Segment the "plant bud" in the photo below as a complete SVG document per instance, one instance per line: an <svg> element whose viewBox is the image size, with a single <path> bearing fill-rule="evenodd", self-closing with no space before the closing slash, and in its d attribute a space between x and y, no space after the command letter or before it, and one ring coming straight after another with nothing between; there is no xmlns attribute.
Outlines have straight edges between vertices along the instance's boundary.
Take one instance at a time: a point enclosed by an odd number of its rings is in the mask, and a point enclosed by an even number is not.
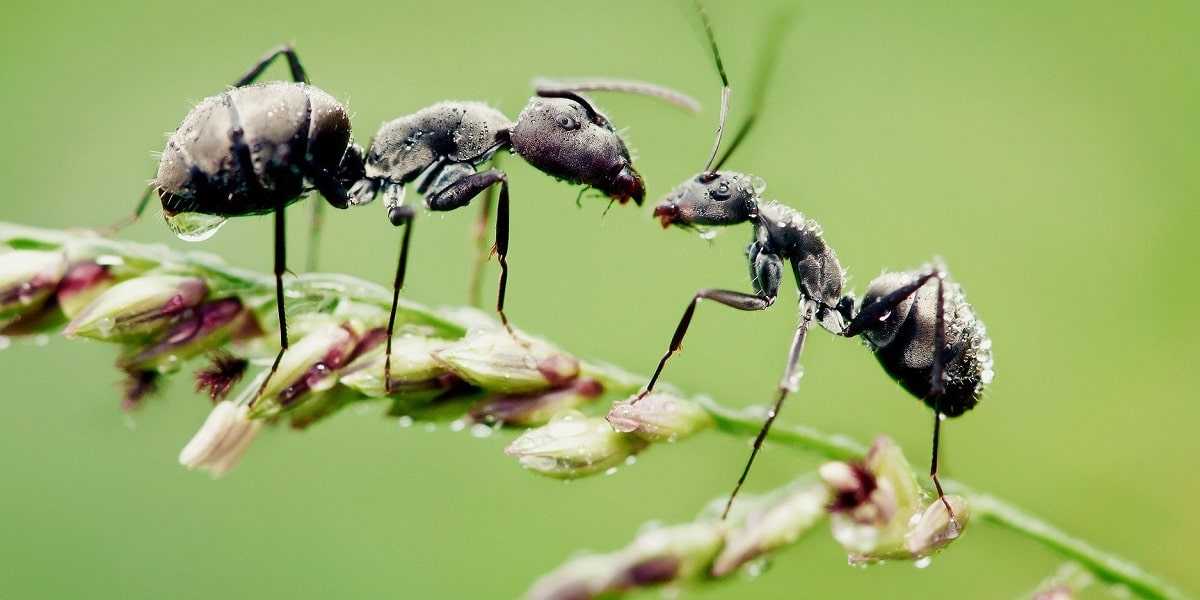
<svg viewBox="0 0 1200 600"><path fill-rule="evenodd" d="M261 426L261 421L250 419L248 407L228 401L222 401L215 406L202 426L180 453L179 462L189 469L204 469L209 471L212 476L218 477L226 473L238 463Z"/></svg>
<svg viewBox="0 0 1200 600"><path fill-rule="evenodd" d="M862 463L828 463L819 468L819 474L831 493L832 501L830 507L833 537L846 548L851 563L867 563L885 560L912 560L924 557L953 540L960 534L965 519L956 526L950 521L943 504L938 498L928 504L901 450L889 438L881 436L875 442ZM956 501L966 510L965 501L959 497L947 497L957 513Z"/></svg>
<svg viewBox="0 0 1200 600"><path fill-rule="evenodd" d="M21 319L34 316L44 308L47 301L52 295L66 271L67 261L65 254L60 251L32 251L18 250L0 254L0 330Z"/></svg>
<svg viewBox="0 0 1200 600"><path fill-rule="evenodd" d="M56 301L67 318L74 318L88 305L106 290L113 286L116 282L108 267L91 261L85 261L72 265L56 290Z"/></svg>
<svg viewBox="0 0 1200 600"><path fill-rule="evenodd" d="M526 432L511 443L506 449L506 453L517 458L522 466L548 477L568 479L586 476L620 464L624 459L643 448L645 443L638 438L613 431L606 421L600 418L587 417L573 411L556 416L549 424Z"/></svg>
<svg viewBox="0 0 1200 600"><path fill-rule="evenodd" d="M270 376L267 385L261 392L253 408L252 416L256 418L278 412L288 407L306 393L326 391L337 384L337 372L351 356L357 341L357 335L345 327L330 323L312 326L310 332L284 352L276 372Z"/></svg>
<svg viewBox="0 0 1200 600"><path fill-rule="evenodd" d="M207 294L207 288L203 280L197 278L163 275L151 275L124 281L107 290L79 313L65 329L64 335L68 337L86 337L102 341L131 342L141 341L166 327L177 317L186 311L199 305Z"/></svg>
<svg viewBox="0 0 1200 600"><path fill-rule="evenodd" d="M434 353L435 358L464 380L486 390L501 393L527 393L560 386L577 376L579 372L579 363L575 358L562 353L545 343L537 340L527 340L525 345L516 341L505 330L479 330L469 333L466 337L450 346Z"/></svg>
<svg viewBox="0 0 1200 600"><path fill-rule="evenodd" d="M909 531L906 538L906 548L916 558L927 556L947 545L959 537L967 525L970 517L969 507L965 498L955 495L947 495L945 499L953 510L954 517L952 520L943 501L935 498L927 508L922 512L918 521Z"/></svg>
<svg viewBox="0 0 1200 600"><path fill-rule="evenodd" d="M526 427L534 427L548 423L557 415L577 408L595 400L603 393L603 386L596 380L582 377L576 379L567 387L544 392L537 392L526 394L503 394L489 397L471 409L470 415L474 421L489 424L498 423L511 426Z"/></svg>
<svg viewBox="0 0 1200 600"><path fill-rule="evenodd" d="M189 309L152 343L129 352L118 361L118 367L127 370L145 370L150 369L167 372L178 368L183 361L214 349L226 343L231 337L233 332L242 326L241 319L251 318L238 298L228 298L206 303L194 309Z"/></svg>
<svg viewBox="0 0 1200 600"><path fill-rule="evenodd" d="M649 442L676 441L713 425L713 417L698 404L668 393L656 392L648 395L639 400L631 399L615 403L610 410L606 418L614 430L625 433L631 433Z"/></svg>
<svg viewBox="0 0 1200 600"><path fill-rule="evenodd" d="M439 379L448 372L446 367L433 357L435 352L447 347L452 342L412 335L393 338L390 370L391 380L390 393L393 395L443 389ZM340 382L368 397L377 398L390 395L384 381L385 361L384 345L380 343L361 355L343 369Z"/></svg>
<svg viewBox="0 0 1200 600"><path fill-rule="evenodd" d="M727 535L726 544L712 567L711 574L715 577L723 577L749 561L782 547L793 543L802 535L807 532L824 516L829 494L825 487L818 484L810 484L790 491L779 498L768 501L747 515L743 525Z"/></svg>
<svg viewBox="0 0 1200 600"><path fill-rule="evenodd" d="M701 576L723 544L723 528L719 522L703 521L683 525L658 528L639 535L629 546L612 553L585 556L572 560L537 581L526 596L532 600L582 600L613 595L632 589L686 581Z"/></svg>

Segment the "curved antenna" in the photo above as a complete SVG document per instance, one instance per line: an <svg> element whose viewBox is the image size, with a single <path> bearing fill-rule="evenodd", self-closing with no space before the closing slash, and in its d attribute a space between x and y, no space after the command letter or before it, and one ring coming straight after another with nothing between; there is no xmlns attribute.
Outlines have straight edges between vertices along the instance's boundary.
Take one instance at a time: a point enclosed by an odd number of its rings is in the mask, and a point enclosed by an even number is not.
<svg viewBox="0 0 1200 600"><path fill-rule="evenodd" d="M772 16L759 54L750 104L750 112L742 121L728 148L712 168L717 171L733 154L754 127L765 100L765 94L778 61L784 36L795 20L796 12L791 9L785 9Z"/></svg>
<svg viewBox="0 0 1200 600"><path fill-rule="evenodd" d="M592 78L557 80L545 78L535 78L532 83L540 96L547 93L607 91L634 94L655 98L693 113L698 113L702 107L697 100L679 91L660 85L642 81L606 78Z"/></svg>
<svg viewBox="0 0 1200 600"><path fill-rule="evenodd" d="M731 89L711 24L709 17L700 0L695 0L694 4L702 22L722 85L720 115L713 146L703 172L711 174L713 164L721 144L730 104Z"/></svg>

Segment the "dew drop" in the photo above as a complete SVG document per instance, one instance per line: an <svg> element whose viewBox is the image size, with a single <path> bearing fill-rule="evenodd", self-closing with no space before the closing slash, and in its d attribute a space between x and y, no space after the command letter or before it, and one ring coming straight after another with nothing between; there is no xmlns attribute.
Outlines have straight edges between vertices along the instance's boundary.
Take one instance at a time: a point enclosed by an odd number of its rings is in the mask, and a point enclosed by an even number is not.
<svg viewBox="0 0 1200 600"><path fill-rule="evenodd" d="M414 422L413 417L406 415L397 418L397 423L400 428L408 428L412 426Z"/></svg>
<svg viewBox="0 0 1200 600"><path fill-rule="evenodd" d="M919 559L914 562L914 566L918 569L924 569L930 566L932 558L928 556Z"/></svg>
<svg viewBox="0 0 1200 600"><path fill-rule="evenodd" d="M482 423L478 423L471 426L470 433L473 437L480 439L490 437L495 430L491 427Z"/></svg>
<svg viewBox="0 0 1200 600"><path fill-rule="evenodd" d="M636 456L632 455L630 455L624 460L624 464L628 466L632 466L632 465L636 464L637 460Z"/></svg>
<svg viewBox="0 0 1200 600"><path fill-rule="evenodd" d="M452 432L460 432L466 428L466 423L464 419L456 419L450 423L449 428Z"/></svg>
<svg viewBox="0 0 1200 600"><path fill-rule="evenodd" d="M6 336L0 336L0 350L8 349L11 345L11 339Z"/></svg>
<svg viewBox="0 0 1200 600"><path fill-rule="evenodd" d="M40 347L44 347L48 345L50 339L48 335L44 334L39 334L33 338L34 345Z"/></svg>
<svg viewBox="0 0 1200 600"><path fill-rule="evenodd" d="M424 427L424 431L431 433L436 431L437 427L435 424L431 423L427 423Z"/></svg>
<svg viewBox="0 0 1200 600"><path fill-rule="evenodd" d="M204 241L212 237L228 219L224 217L190 212L184 212L165 217L167 225L178 238L185 241L194 242Z"/></svg>
<svg viewBox="0 0 1200 600"><path fill-rule="evenodd" d="M604 474L607 476L615 475L618 471L617 467L614 466L607 469Z"/></svg>

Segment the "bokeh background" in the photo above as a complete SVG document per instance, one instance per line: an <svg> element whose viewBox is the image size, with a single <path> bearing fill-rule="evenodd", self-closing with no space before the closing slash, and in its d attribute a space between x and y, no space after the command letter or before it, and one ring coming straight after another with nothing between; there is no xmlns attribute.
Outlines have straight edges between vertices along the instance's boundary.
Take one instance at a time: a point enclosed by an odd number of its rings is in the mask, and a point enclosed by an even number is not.
<svg viewBox="0 0 1200 600"><path fill-rule="evenodd" d="M1014 501L1104 548L1113 549L1192 591L1200 590L1196 458L1197 240L1200 5L1194 2L1104 3L1054 0L1047 2L807 2L786 46L760 129L729 166L766 177L768 194L819 220L859 290L883 268L908 268L942 255L988 325L995 341L998 377L983 405L947 427L943 472ZM175 455L209 410L181 376L140 413L119 412L111 347L53 339L45 347L18 341L0 354L0 423L0 596L8 598L513 597L578 549L610 549L626 543L644 521L685 521L732 484L749 445L717 434L653 451L619 474L566 484L529 475L500 453L508 434L479 441L464 433L402 429L374 414L342 416L302 435L279 431L261 437L240 468L220 482L178 467ZM711 140L718 87L697 26L683 2L213 2L6 3L0 30L0 220L55 227L108 223L128 211L156 164L151 156L196 100L222 90L270 45L294 40L314 82L352 106L360 143L383 121L443 99L484 99L516 117L536 76L610 75L675 85L706 102L699 119L639 98L605 96L598 101L627 132L653 199L701 168ZM661 232L645 208L614 207L594 198L575 208L576 190L508 158L513 192L511 316L583 356L601 357L642 373L652 368L691 292L705 285L749 289L742 252L749 230L727 231L709 243L681 231ZM853 570L827 535L817 535L783 554L766 574L691 593L696 598L868 596L1010 598L1029 590L1060 563L1052 553L1005 531L981 525L924 571L902 564ZM886 431L922 464L929 445L929 412L887 379L863 347L818 333L803 358L807 376L781 418L867 438ZM685 350L666 371L668 380L734 406L770 400L795 320L793 285L773 310L755 315L702 307ZM465 301L472 210L422 218L408 296L433 305ZM330 217L322 266L387 283L398 238L378 204ZM709 2L734 85L747 92L758 38L778 3ZM270 219L243 219L230 224L205 246L243 267L270 269ZM769 446L752 475L750 489L765 490L817 465L812 457ZM153 212L128 237L180 246ZM306 209L297 206L291 223L293 268L302 264Z"/></svg>

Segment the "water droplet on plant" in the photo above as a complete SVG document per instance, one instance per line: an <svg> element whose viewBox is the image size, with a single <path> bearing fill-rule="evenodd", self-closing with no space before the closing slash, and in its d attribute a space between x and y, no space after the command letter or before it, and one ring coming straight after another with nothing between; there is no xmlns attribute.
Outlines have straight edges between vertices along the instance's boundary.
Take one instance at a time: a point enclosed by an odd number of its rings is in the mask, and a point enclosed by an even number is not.
<svg viewBox="0 0 1200 600"><path fill-rule="evenodd" d="M476 423L470 429L470 433L473 437L482 439L490 436L495 430L491 427L482 423Z"/></svg>
<svg viewBox="0 0 1200 600"><path fill-rule="evenodd" d="M768 565L768 561L764 556L746 563L744 570L746 576L753 579L762 575L765 571Z"/></svg>
<svg viewBox="0 0 1200 600"><path fill-rule="evenodd" d="M398 426L402 428L408 428L412 426L414 422L413 417L405 415L398 418L397 421Z"/></svg>
<svg viewBox="0 0 1200 600"><path fill-rule="evenodd" d="M765 180L761 177L757 176L751 176L751 184L756 195L760 195L764 193L766 189L767 185Z"/></svg>
<svg viewBox="0 0 1200 600"><path fill-rule="evenodd" d="M455 420L450 423L449 428L452 432L460 432L466 428L466 421L460 418Z"/></svg>
<svg viewBox="0 0 1200 600"><path fill-rule="evenodd" d="M637 460L636 456L630 455L624 460L624 464L628 466L630 466L636 464Z"/></svg>
<svg viewBox="0 0 1200 600"><path fill-rule="evenodd" d="M436 431L437 427L435 424L431 423L426 423L423 429L427 432L431 433Z"/></svg>
<svg viewBox="0 0 1200 600"><path fill-rule="evenodd" d="M50 339L48 335L44 334L39 334L33 338L34 345L40 347L44 347L48 345Z"/></svg>
<svg viewBox="0 0 1200 600"><path fill-rule="evenodd" d="M914 566L918 569L924 569L930 566L932 558L928 556L919 559L914 562Z"/></svg>
<svg viewBox="0 0 1200 600"><path fill-rule="evenodd" d="M11 345L11 339L6 336L0 336L0 350L8 349Z"/></svg>
<svg viewBox="0 0 1200 600"><path fill-rule="evenodd" d="M165 218L167 225L178 238L185 241L194 242L204 241L212 237L227 220L223 217L198 213L179 213Z"/></svg>
<svg viewBox="0 0 1200 600"><path fill-rule="evenodd" d="M616 474L618 471L617 467L609 467L605 472L605 476L610 476Z"/></svg>

